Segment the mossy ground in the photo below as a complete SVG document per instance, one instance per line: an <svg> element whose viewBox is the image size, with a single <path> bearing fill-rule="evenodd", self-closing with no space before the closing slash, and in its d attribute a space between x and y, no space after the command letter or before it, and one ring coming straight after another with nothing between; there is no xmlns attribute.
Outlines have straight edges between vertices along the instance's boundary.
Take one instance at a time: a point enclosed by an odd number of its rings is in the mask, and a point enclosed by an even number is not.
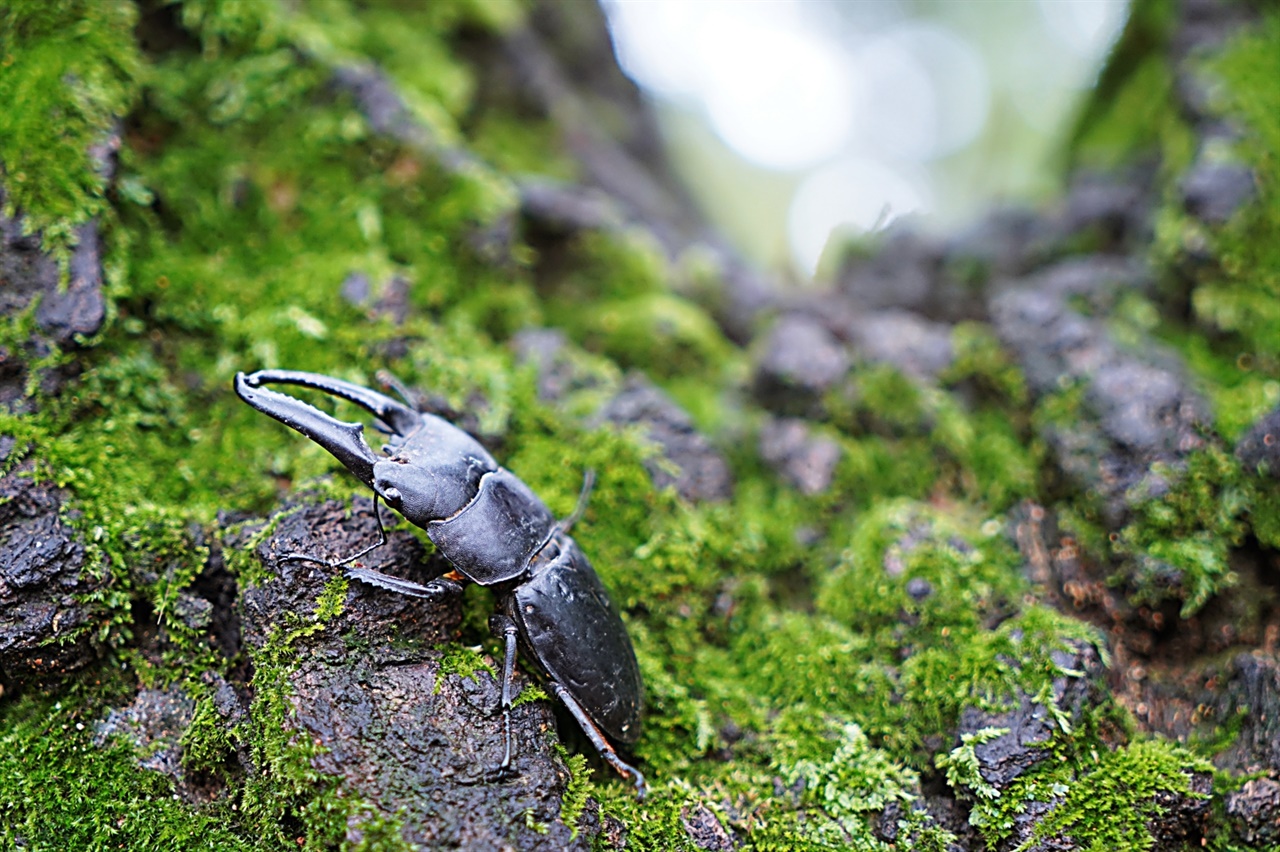
<svg viewBox="0 0 1280 852"><path fill-rule="evenodd" d="M1280 256L1274 236L1280 226L1280 162L1280 89L1280 18L1271 7L1260 7L1259 21L1211 52L1192 55L1195 84L1203 87L1210 107L1242 130L1238 140L1201 139L1175 106L1173 69L1159 59L1178 26L1176 5L1159 0L1138 5L1091 102L1097 107L1084 112L1074 149L1082 162L1096 166L1155 161L1160 163L1166 200L1157 210L1152 258L1162 282L1158 297L1126 293L1106 318L1117 340L1137 343L1153 336L1176 348L1192 375L1195 389L1209 401L1214 429L1206 434L1209 446L1192 454L1172 475L1173 492L1153 499L1131 494L1136 518L1109 543L1095 548L1126 565L1115 581L1129 586L1134 604L1158 605L1169 598L1178 601L1183 617L1194 615L1216 594L1232 588L1238 580L1229 564L1229 551L1251 537L1270 548L1276 544L1274 513L1278 495L1273 479L1245 469L1225 450L1280 401ZM1255 193L1228 221L1216 226L1198 220L1183 207L1178 180L1196 158L1203 163L1240 163L1251 169ZM1072 418L1080 399L1071 390L1041 403L1036 416L1059 422ZM1079 535L1100 540L1101 532L1084 519L1094 511L1082 499ZM1166 576L1171 565L1181 579L1171 587Z"/></svg>
<svg viewBox="0 0 1280 852"><path fill-rule="evenodd" d="M199 674L232 666L173 614L173 597L199 574L208 555L191 530L216 531L219 510L265 515L288 489L334 472L332 457L238 402L229 385L236 370L288 366L365 383L382 366L464 410L478 398L481 432L502 437L501 458L563 516L573 507L584 469L599 473L589 511L575 534L626 613L647 686L645 733L636 750L654 789L644 804L604 774L587 780L581 760L565 809L579 813L588 794L626 825L629 849L685 849L682 808L701 801L757 849L887 849L868 821L889 800L912 803L967 703L998 709L1020 693L1037 697L1061 673L1050 652L1068 640L1097 642L1090 630L1035 603L1004 530L1004 512L1039 493L1045 450L1033 439L1025 383L980 326L956 331L957 363L940 390L923 390L887 368L862 368L858 400L832 400L832 424L845 452L831 491L808 499L780 484L748 449L728 449L738 481L731 503L692 506L652 487L636 437L585 428L538 402L531 370L516 368L504 341L519 327L557 323L598 356L602 376L635 366L668 385L706 427L724 424L717 403L745 374L745 355L727 342L699 307L670 293L673 269L643 234L583 236L565 255L554 281L544 280L532 249L517 243L504 264L490 262L474 238L513 211L514 187L503 170L449 171L373 131L354 103L328 85L335 64L367 56L391 76L417 118L447 144L466 144L506 170L542 163L562 149L549 127L466 122L477 80L454 40L518 22L520 7L466 2L387 8L338 1L315 8L253 0L156 6L23 0L0 11L0 100L22 105L0 117L0 158L8 199L59 253L74 225L100 215L107 247L109 325L79 358L86 370L60 399L38 398L38 414L0 420L38 462L35 473L69 489L75 523L110 579L94 597L103 661L86 674L0 703L0 848L107 848L126 836L135 848L281 848L334 843L353 804L334 810L332 790L281 732L291 632L322 621L336 598L329 594L256 658L253 752L263 774L230 790L228 802L196 809L172 800L166 779L134 767L123 746L92 747L92 723L135 682L180 685L207 702ZM1198 759L1162 741L1138 741L1113 752L1101 737L1123 713L1107 704L1054 740L1064 763L1027 779L1027 795L1068 795L1052 827L1089 836L1107 826L1116 848L1145 848L1144 825L1113 820L1153 791L1182 791ZM1278 260L1260 234L1280 223L1275 192L1219 235L1224 278L1196 307L1252 351L1275 339L1268 309L1229 325L1227 300L1274 298ZM1209 455L1177 504L1150 508L1133 544L1149 550L1191 530L1214 555L1240 533L1219 497L1241 474ZM1219 66L1266 148L1253 156L1265 187L1275 188L1280 108L1270 109L1280 32L1275 23L1227 51ZM340 282L355 271L379 285L395 274L407 280L412 310L403 325L340 298ZM115 188L106 193L84 150L126 114ZM1244 366L1220 398L1260 411L1276 360ZM192 767L215 764L230 747L215 725L201 725L186 740ZM1229 345L1186 333L1192 363L1230 372ZM138 611L149 611L164 640L161 656L138 651ZM977 805L987 836L1000 837L1015 801ZM911 814L903 827L920 848L943 848L947 836ZM464 623L464 643L488 642L479 614ZM9 319L4 340L26 339L30 315ZM398 837L391 823L366 841L394 849ZM959 795L983 797L959 768L952 783ZM977 387L977 406L962 406L946 390ZM356 486L341 475L319 487L349 496ZM1073 789L1114 789L1101 805ZM571 178L572 163L558 156L551 171ZM922 579L933 592L920 599L907 586Z"/></svg>

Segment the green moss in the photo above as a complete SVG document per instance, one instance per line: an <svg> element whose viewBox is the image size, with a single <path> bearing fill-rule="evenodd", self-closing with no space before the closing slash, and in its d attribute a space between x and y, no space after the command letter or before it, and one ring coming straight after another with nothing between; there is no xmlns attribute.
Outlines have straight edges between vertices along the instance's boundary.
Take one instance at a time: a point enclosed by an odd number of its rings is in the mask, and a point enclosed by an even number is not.
<svg viewBox="0 0 1280 852"><path fill-rule="evenodd" d="M216 711L211 694L203 694L197 700L192 720L181 736L182 764L185 769L198 772L215 772L221 769L234 751L234 740L224 721Z"/></svg>
<svg viewBox="0 0 1280 852"><path fill-rule="evenodd" d="M652 236L638 229L632 229L620 234L596 230L586 231L572 238L567 248L570 254L569 265L563 276L558 276L554 284L554 295L565 307L602 300L632 298L648 294L660 293L667 289L669 266L660 246Z"/></svg>
<svg viewBox="0 0 1280 852"><path fill-rule="evenodd" d="M1078 119L1067 146L1069 164L1108 171L1156 154L1166 174L1178 174L1189 163L1195 140L1177 104L1173 72L1166 51L1177 25L1179 5L1171 0L1146 0L1132 4L1126 25Z"/></svg>
<svg viewBox="0 0 1280 852"><path fill-rule="evenodd" d="M472 648L463 646L456 646L450 648L441 659L435 691L438 694L442 688L444 679L451 675L474 680L479 672L485 672L495 679L499 677L484 655Z"/></svg>
<svg viewBox="0 0 1280 852"><path fill-rule="evenodd" d="M902 496L923 500L930 494L938 480L937 459L931 448L920 440L891 442L876 437L846 438L841 443L842 455L836 469L835 490L860 507L870 506L880 499Z"/></svg>
<svg viewBox="0 0 1280 852"><path fill-rule="evenodd" d="M551 125L538 123L527 116L515 116L499 113L487 113L473 129L472 150L504 173L514 175L536 175L541 179L552 179L569 182L578 177L578 166L560 146L558 132Z"/></svg>
<svg viewBox="0 0 1280 852"><path fill-rule="evenodd" d="M700 306L671 292L670 281L677 273L653 238L640 230L620 232L592 231L573 237L554 260L558 273L554 285L547 287L548 320L562 327L583 347L607 356L625 368L641 368L657 379L685 378L718 381L736 352L711 318Z"/></svg>
<svg viewBox="0 0 1280 852"><path fill-rule="evenodd" d="M341 848L349 849L353 852L406 852L414 847L405 840L402 823L394 817L388 817L369 806L364 806L348 817L347 825L348 831Z"/></svg>
<svg viewBox="0 0 1280 852"><path fill-rule="evenodd" d="M1085 419L1085 388L1083 384L1075 382L1055 393L1046 394L1037 403L1033 413L1033 422L1037 430L1042 432L1048 429L1059 428L1068 428Z"/></svg>
<svg viewBox="0 0 1280 852"><path fill-rule="evenodd" d="M1266 482L1255 496L1252 506L1250 520L1251 528L1261 544L1274 549L1280 548L1280 489L1273 484Z"/></svg>
<svg viewBox="0 0 1280 852"><path fill-rule="evenodd" d="M566 315L562 320L570 333L587 349L605 354L624 368L642 368L655 378L714 376L729 359L731 347L709 316L700 308L680 297L666 293L655 293L623 300L604 300Z"/></svg>
<svg viewBox="0 0 1280 852"><path fill-rule="evenodd" d="M948 397L944 397L948 405L940 406L938 423L931 437L951 457L952 469L948 473L953 491L997 511L1005 510L1020 500L1037 497L1038 473L1044 462L1043 447L1037 442L1028 440L1006 412L990 408L967 414Z"/></svg>
<svg viewBox="0 0 1280 852"><path fill-rule="evenodd" d="M872 747L867 737L856 724L845 724L835 739L835 748L826 760L793 757L796 743L804 742L812 726L811 716L791 714L775 731L778 746L777 769L785 783L800 791L800 806L811 810L811 816L797 821L800 835L820 847L877 850L893 848L873 834L869 819L878 816L891 803L910 806L918 794L919 779L886 753ZM913 837L913 848L944 850L948 840L955 840L942 831L927 838ZM908 807L900 830L909 837L917 833L922 818Z"/></svg>
<svg viewBox="0 0 1280 852"><path fill-rule="evenodd" d="M981 766L975 748L1009 733L1009 728L986 727L974 732L961 734L961 744L947 753L937 755L934 760L937 768L944 771L947 783L954 790L964 793L981 801L990 801L1000 798L1000 791L981 775Z"/></svg>
<svg viewBox="0 0 1280 852"><path fill-rule="evenodd" d="M1190 789L1189 771L1210 772L1212 767L1205 761L1199 760L1175 745L1155 740L1142 740L1089 759L1079 766L1069 784L1062 783L1046 788L1043 779L1029 779L1018 793L1030 792L1024 787L1036 786L1042 792L1053 792L1066 798L1038 824L1032 838L1019 849L1031 848L1035 842L1062 834L1075 838L1088 852L1126 852L1152 849L1156 843L1149 830L1149 821L1164 809L1158 798L1163 795L1184 795L1193 798L1205 798Z"/></svg>
<svg viewBox="0 0 1280 852"><path fill-rule="evenodd" d="M973 630L986 615L1007 605L1023 588L1015 570L1019 560L1006 544L1000 523L979 532L961 525L951 516L910 501L899 501L882 504L862 519L839 563L825 574L815 597L818 610L865 633L898 629L903 611L929 620L920 626L933 634L948 626ZM934 592L919 603L906 590L913 579L927 582Z"/></svg>
<svg viewBox="0 0 1280 852"><path fill-rule="evenodd" d="M990 327L973 322L964 322L956 325L952 331L951 338L954 356L950 364L939 377L945 387L973 386L981 398L1004 407L1023 408L1028 404L1029 394L1024 376L1010 358Z"/></svg>
<svg viewBox="0 0 1280 852"><path fill-rule="evenodd" d="M1269 11L1264 24L1235 39L1210 66L1224 80L1222 105L1246 127L1247 132L1235 153L1254 169L1258 196L1219 231L1205 236L1217 265L1191 295L1197 318L1208 327L1239 335L1239 350L1250 355L1254 365L1271 365L1267 377L1273 381L1280 373L1273 368L1280 351L1280 251L1273 236L1280 224L1280 165L1274 156L1280 145L1280 97L1273 82L1280 71L1280 15Z"/></svg>
<svg viewBox="0 0 1280 852"><path fill-rule="evenodd" d="M967 501L976 501L997 512L1037 493L1038 468L1043 464L1043 446L1027 438L1028 419L1021 409L1026 399L1025 382L999 351L994 339L971 330L958 336L959 353L951 369L940 378L948 385L976 390L973 407L962 404L955 396L911 378L890 365L876 364L860 367L853 373L853 393L837 390L828 394L825 405L833 422L850 436L837 476L848 491L870 501L878 496L952 494Z"/></svg>
<svg viewBox="0 0 1280 852"><path fill-rule="evenodd" d="M1059 507L1063 528L1084 541L1086 551L1110 556L1119 567L1111 581L1127 590L1134 604L1157 605L1169 599L1180 601L1182 617L1190 617L1217 594L1231 588L1238 580L1230 566L1230 552L1243 541L1251 514L1267 529L1268 519L1252 504L1260 498L1256 483L1243 476L1238 461L1210 434L1204 448L1191 453L1178 465L1154 464L1149 475L1124 496L1133 513L1125 528L1111 535L1103 527L1096 495L1079 494L1073 507ZM1202 375L1213 377L1220 409L1232 417L1231 430L1238 433L1245 426L1244 420L1260 413L1256 402L1238 410L1239 400L1265 398L1267 383L1248 377L1238 364L1226 365L1205 340L1185 332L1164 330L1161 334L1191 355L1191 362ZM1106 439L1078 428L1078 421L1087 419L1084 385L1076 384L1039 401L1032 417L1038 431L1067 433L1074 442L1094 441L1090 452L1099 456L1107 451ZM1119 339L1147 333L1136 326L1150 324L1141 318L1146 300L1129 300L1112 323Z"/></svg>
<svg viewBox="0 0 1280 852"><path fill-rule="evenodd" d="M132 33L138 14L133 4L118 0L41 2L41 0L7 3L0 13L0 99L7 107L0 116L0 166L4 179L6 216L17 209L27 217L26 227L44 232L45 245L63 259L74 238L73 228L108 209L104 197L104 179L89 155L90 146L104 142L115 124L133 104L144 67Z"/></svg>
<svg viewBox="0 0 1280 852"><path fill-rule="evenodd" d="M1237 579L1229 564L1229 550L1240 543L1247 528L1243 517L1250 495L1241 478L1238 460L1221 449L1210 447L1188 456L1185 471L1155 469L1170 482L1170 491L1151 496L1135 495L1135 520L1120 533L1113 545L1116 554L1133 558L1126 576L1136 602L1155 603L1172 596L1182 599L1182 617L1193 615L1215 594L1233 586Z"/></svg>
<svg viewBox="0 0 1280 852"><path fill-rule="evenodd" d="M974 747L1004 734L1005 729L989 728L962 736L961 745L936 759L940 769L944 769L950 787L971 801L970 824L979 830L989 849L1006 844L1017 826L1019 816L1031 810L1034 803L1048 806L1036 821L1033 833L1016 849L1025 850L1052 838L1068 837L1088 850L1146 850L1154 845L1148 824L1164 807L1160 799L1170 795L1202 796L1191 791L1189 773L1210 771L1210 764L1178 746L1159 740L1141 740L1115 748L1099 748L1095 739L1100 725L1109 724L1104 712L1087 716L1079 728L1060 715L1050 740L1043 745L1047 757L999 790L982 777ZM1051 697L1047 691L1038 701Z"/></svg>
<svg viewBox="0 0 1280 852"><path fill-rule="evenodd" d="M1244 350L1239 340L1210 340L1201 335L1183 332L1175 335L1167 332L1163 335L1175 344L1198 380L1198 389L1205 393L1212 405L1214 425L1225 442L1234 443L1263 415L1280 405L1280 367L1266 358Z"/></svg>
<svg viewBox="0 0 1280 852"><path fill-rule="evenodd" d="M561 746L557 745L556 752L565 763L570 777L561 800L560 818L564 824L571 827L573 837L577 836L579 828L578 824L584 812L592 790L586 756L581 754L571 754Z"/></svg>
<svg viewBox="0 0 1280 852"><path fill-rule="evenodd" d="M931 420L926 390L918 383L891 365L883 364L870 364L857 370L854 377L854 394L848 395L838 388L830 394L825 402L834 422L854 434L865 431L884 436L895 436L916 434L929 428Z"/></svg>
<svg viewBox="0 0 1280 852"><path fill-rule="evenodd" d="M102 707L73 693L56 698L32 693L0 706L0 826L0 850L112 849L167 850L184 847L217 850L247 850L258 847L238 836L227 826L233 815L228 802L217 802L198 810L179 802L167 777L139 768L132 747L118 741L96 746L93 731Z"/></svg>

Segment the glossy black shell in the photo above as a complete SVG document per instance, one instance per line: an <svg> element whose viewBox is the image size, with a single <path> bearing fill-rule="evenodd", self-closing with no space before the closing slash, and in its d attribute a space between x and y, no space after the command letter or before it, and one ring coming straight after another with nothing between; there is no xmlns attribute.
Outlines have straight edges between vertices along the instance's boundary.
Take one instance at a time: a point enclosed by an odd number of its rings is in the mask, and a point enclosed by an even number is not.
<svg viewBox="0 0 1280 852"><path fill-rule="evenodd" d="M557 532L534 563L532 576L513 589L505 602L508 616L515 621L526 649L550 678L564 686L611 741L632 746L639 738L643 687L633 647L617 609L584 553L570 536Z"/></svg>
<svg viewBox="0 0 1280 852"><path fill-rule="evenodd" d="M608 739L623 745L634 745L639 735L643 688L633 646L616 607L584 553L572 538L560 531L556 517L524 482L497 464L476 440L445 420L424 414L422 427L405 436L391 438L388 457L374 464L375 487L381 494L393 486L402 498L387 501L414 523L425 529L440 551L461 574L479 585L505 587L502 605L517 626L523 646L549 678L564 686Z"/></svg>
<svg viewBox="0 0 1280 852"><path fill-rule="evenodd" d="M453 517L442 521L432 521L425 525L428 535L440 550L461 573L479 585L493 585L518 578L527 572L534 557L547 543L556 527L556 519L529 487L508 471L500 468L483 476L476 497Z"/></svg>

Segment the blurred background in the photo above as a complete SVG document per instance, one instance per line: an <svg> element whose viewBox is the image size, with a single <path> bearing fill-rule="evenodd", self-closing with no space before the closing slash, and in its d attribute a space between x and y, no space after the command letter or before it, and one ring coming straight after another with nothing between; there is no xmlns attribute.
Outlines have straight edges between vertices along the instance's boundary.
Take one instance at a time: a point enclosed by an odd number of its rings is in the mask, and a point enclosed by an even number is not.
<svg viewBox="0 0 1280 852"><path fill-rule="evenodd" d="M602 0L621 66L654 103L676 169L712 221L751 259L775 272L805 281L815 274L831 233L854 236L882 229L899 217L912 216L927 228L946 228L971 218L976 210L1000 201L1033 201L1056 189L1058 146L1126 18L1125 0Z"/></svg>

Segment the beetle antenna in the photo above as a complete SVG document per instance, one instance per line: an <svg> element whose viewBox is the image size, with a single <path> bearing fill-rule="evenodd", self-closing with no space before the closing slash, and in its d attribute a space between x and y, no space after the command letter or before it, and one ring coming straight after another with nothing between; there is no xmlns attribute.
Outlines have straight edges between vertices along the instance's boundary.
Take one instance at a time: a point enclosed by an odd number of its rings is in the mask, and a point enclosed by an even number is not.
<svg viewBox="0 0 1280 852"><path fill-rule="evenodd" d="M338 568L355 561L387 543L387 539L379 508L379 496L375 490L373 498L374 512L378 530L379 541L340 561L333 561L298 552L292 552L284 554L279 558L283 561L304 561L322 565L331 568Z"/></svg>
<svg viewBox="0 0 1280 852"><path fill-rule="evenodd" d="M572 527L584 514L595 480L595 470L588 467L584 473L583 485L573 512L567 517L558 523L558 527L561 532L567 534Z"/></svg>

